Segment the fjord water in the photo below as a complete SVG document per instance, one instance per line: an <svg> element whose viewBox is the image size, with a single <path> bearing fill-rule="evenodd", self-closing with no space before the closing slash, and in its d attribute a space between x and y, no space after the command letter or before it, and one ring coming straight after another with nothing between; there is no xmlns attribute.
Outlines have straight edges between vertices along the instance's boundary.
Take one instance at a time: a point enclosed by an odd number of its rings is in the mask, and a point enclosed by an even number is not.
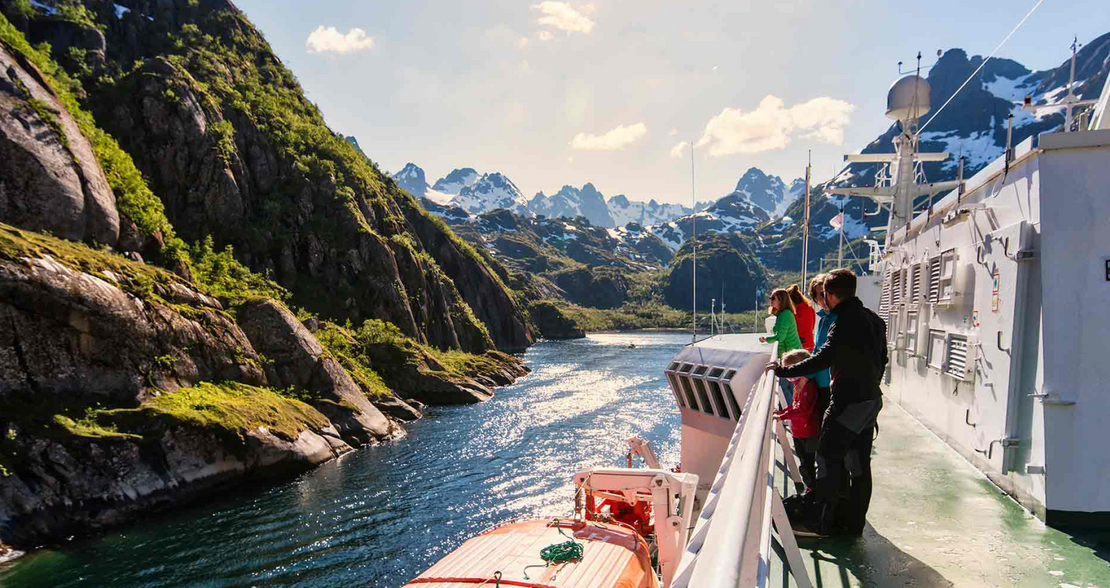
<svg viewBox="0 0 1110 588"><path fill-rule="evenodd" d="M400 586L479 531L506 519L523 516L568 514L572 508L572 473L588 466L626 464L624 440L637 434L651 440L665 467L678 463L679 417L661 370L689 339L689 334L592 335L584 340L538 343L524 355L532 373L511 387L500 389L493 400L479 405L432 408L425 419L408 426L408 439L358 451L278 486L237 492L168 514L150 517L126 528L37 552L0 569L2 588L87 586L105 588L293 586L300 587L370 586L387 588Z"/></svg>

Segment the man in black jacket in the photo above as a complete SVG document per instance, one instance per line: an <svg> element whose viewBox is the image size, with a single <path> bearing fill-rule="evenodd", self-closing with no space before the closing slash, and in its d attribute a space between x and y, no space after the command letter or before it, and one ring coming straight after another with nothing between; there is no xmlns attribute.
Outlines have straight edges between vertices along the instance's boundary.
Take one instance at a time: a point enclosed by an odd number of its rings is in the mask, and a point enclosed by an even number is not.
<svg viewBox="0 0 1110 588"><path fill-rule="evenodd" d="M817 451L817 471L816 499L824 505L817 534L828 535L835 533L858 535L863 531L872 488L870 457L877 416L882 407L880 383L884 375L888 360L885 322L875 313L865 307L855 295L857 277L848 269L838 269L830 273L824 284L827 305L837 317L823 346L810 358L787 368L774 361L767 366L779 377L799 377L831 367L831 399L823 420ZM852 476L847 502L837 521L841 483L845 464Z"/></svg>

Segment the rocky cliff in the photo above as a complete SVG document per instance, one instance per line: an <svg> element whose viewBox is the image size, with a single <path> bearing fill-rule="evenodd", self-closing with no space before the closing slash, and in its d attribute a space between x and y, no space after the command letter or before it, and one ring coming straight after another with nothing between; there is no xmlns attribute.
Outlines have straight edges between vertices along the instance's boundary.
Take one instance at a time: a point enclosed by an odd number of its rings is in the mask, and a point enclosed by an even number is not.
<svg viewBox="0 0 1110 588"><path fill-rule="evenodd" d="M243 481L296 473L362 445L403 435L398 422L420 418L418 398L429 403L478 402L525 372L519 360L492 348L522 348L533 340L527 314L481 255L422 209L343 137L333 134L252 26L228 1L125 2L126 12L101 2L2 2L0 6L0 427L0 550L30 547L135 519L144 513L194 500ZM344 348L318 326L389 325L393 347Z"/></svg>

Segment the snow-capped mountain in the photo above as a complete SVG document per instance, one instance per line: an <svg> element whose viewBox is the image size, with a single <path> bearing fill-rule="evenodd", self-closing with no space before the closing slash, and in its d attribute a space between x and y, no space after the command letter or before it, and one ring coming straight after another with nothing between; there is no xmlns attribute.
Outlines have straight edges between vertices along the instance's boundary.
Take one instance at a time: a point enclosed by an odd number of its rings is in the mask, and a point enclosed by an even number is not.
<svg viewBox="0 0 1110 588"><path fill-rule="evenodd" d="M434 190L441 193L455 195L460 193L463 188L470 186L477 182L481 176L475 169L467 167L465 168L457 168L453 170L446 176L436 181L432 188Z"/></svg>
<svg viewBox="0 0 1110 588"><path fill-rule="evenodd" d="M403 168L392 176L393 180L401 187L418 199L425 197L429 187L426 181L425 173L423 169L410 162L406 164Z"/></svg>
<svg viewBox="0 0 1110 588"><path fill-rule="evenodd" d="M605 200L604 195L599 192L592 183L587 183L581 189L566 185L555 194L548 196L541 192L537 193L528 204L527 208L533 213L551 218L564 217L571 218L582 216L589 220L592 224L603 227L614 227L615 223Z"/></svg>
<svg viewBox="0 0 1110 588"><path fill-rule="evenodd" d="M725 197L737 196L761 208L771 216L781 216L793 201L804 192L804 179L795 179L788 190L780 176L769 176L759 169L752 166L739 180L734 191Z"/></svg>
<svg viewBox="0 0 1110 588"><path fill-rule="evenodd" d="M496 173L484 174L468 185L463 185L458 193L449 201L449 205L458 207L472 214L478 214L502 208L527 215L528 202L514 183L502 174Z"/></svg>
<svg viewBox="0 0 1110 588"><path fill-rule="evenodd" d="M629 223L634 223L644 227L668 222L693 212L690 208L675 204L659 204L653 199L646 203L639 201L630 201L624 194L611 197L607 202L610 216L616 227L623 227Z"/></svg>

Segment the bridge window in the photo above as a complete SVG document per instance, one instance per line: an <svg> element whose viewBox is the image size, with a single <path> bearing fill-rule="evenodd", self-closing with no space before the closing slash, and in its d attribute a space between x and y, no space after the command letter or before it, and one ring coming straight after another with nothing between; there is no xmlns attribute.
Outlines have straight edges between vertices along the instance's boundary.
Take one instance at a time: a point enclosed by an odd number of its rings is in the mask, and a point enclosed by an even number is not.
<svg viewBox="0 0 1110 588"><path fill-rule="evenodd" d="M680 386L673 374L668 373L667 377L670 383L671 390L675 396L677 404L681 408L685 407L680 390Z"/></svg>
<svg viewBox="0 0 1110 588"><path fill-rule="evenodd" d="M680 377L679 379L682 384L682 386L687 402L687 407L694 409L700 409L696 399L688 377Z"/></svg>
<svg viewBox="0 0 1110 588"><path fill-rule="evenodd" d="M719 416L726 418L735 419L736 413L726 414L729 409L723 395L720 387L716 381L708 381L707 383L716 407L718 407Z"/></svg>
<svg viewBox="0 0 1110 588"><path fill-rule="evenodd" d="M728 383L722 383L721 385L724 395L728 402L731 409L737 420L739 419L742 413L740 406L731 387Z"/></svg>

